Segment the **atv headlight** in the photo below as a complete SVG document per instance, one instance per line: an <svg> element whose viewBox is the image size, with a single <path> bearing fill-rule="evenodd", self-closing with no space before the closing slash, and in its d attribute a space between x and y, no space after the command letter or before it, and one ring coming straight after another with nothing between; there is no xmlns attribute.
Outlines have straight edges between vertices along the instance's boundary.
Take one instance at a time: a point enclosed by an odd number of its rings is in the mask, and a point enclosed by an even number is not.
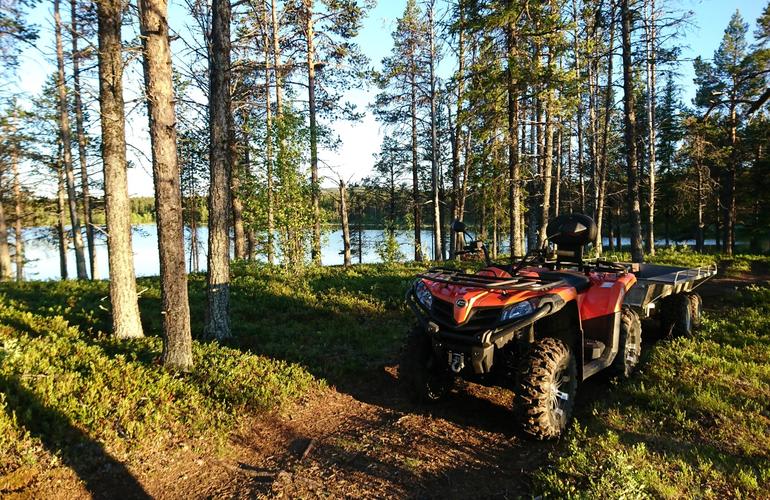
<svg viewBox="0 0 770 500"><path fill-rule="evenodd" d="M425 308L430 309L433 301L433 297L424 282L420 281L415 285L415 293L419 301Z"/></svg>
<svg viewBox="0 0 770 500"><path fill-rule="evenodd" d="M501 315L500 321L504 322L519 318L530 314L535 310L533 305L530 301L526 300L505 308Z"/></svg>

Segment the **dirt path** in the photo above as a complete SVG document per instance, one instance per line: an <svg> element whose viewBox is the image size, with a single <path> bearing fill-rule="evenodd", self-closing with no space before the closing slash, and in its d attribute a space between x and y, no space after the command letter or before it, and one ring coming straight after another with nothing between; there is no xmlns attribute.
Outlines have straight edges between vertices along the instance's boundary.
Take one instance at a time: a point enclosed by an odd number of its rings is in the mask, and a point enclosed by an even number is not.
<svg viewBox="0 0 770 500"><path fill-rule="evenodd" d="M226 464L234 476L212 494L216 496L264 496L278 498L329 498L350 497L363 498L404 497L435 498L479 496L507 498L518 496L529 491L527 473L541 465L554 445L530 442L510 430L514 428L509 409L511 392L469 385L459 388L447 402L429 408L428 412L407 402L398 387L395 367L390 366L373 375L363 389L336 390L328 389L312 395L284 415L272 415L257 420L237 434L234 441L240 458Z"/></svg>

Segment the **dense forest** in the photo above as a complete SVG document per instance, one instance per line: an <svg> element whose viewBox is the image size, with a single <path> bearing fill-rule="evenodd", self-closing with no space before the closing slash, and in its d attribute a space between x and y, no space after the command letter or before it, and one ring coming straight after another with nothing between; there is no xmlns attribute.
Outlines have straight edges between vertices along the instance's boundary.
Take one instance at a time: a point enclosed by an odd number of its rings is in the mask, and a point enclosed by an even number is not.
<svg viewBox="0 0 770 500"><path fill-rule="evenodd" d="M157 221L165 334L164 363L183 369L191 363L185 249L200 246L185 240L184 227L208 226L206 337L228 338L230 259L261 259L292 269L321 262L321 233L331 224L342 225L346 266L352 263L351 225L382 224L384 240L394 246L395 230L414 230L415 261L452 259L460 243L448 231L452 219L466 220L490 246L494 257L503 252L516 256L544 243L547 220L566 211L590 214L600 227L593 251L616 250L627 236L635 262L655 253L656 242L690 238L699 252L709 248L731 255L740 244L770 250L770 131L768 110L770 63L770 4L751 30L738 11L727 21L717 52L684 62L679 49L690 15L661 0L584 0L531 2L515 0L409 0L392 33L393 51L381 61L368 61L356 38L372 2L351 0L184 1L191 28L185 33L170 33L166 0L52 1L55 67L40 95L25 95L3 88L0 164L0 275L24 279L24 226L51 225L60 251L62 279L68 278L66 256L74 251L77 279L99 278L94 249L101 235L107 235L113 328L118 337L142 336L137 307L130 224L139 221ZM340 120L359 121L365 111L373 113L386 132L369 174L354 182L319 161L319 149L334 151L339 141L332 126ZM2 5L0 31L2 73L6 79L16 78L19 57L38 43L41 28L27 17L37 2L20 0ZM146 109L155 200L128 198L126 115L128 107ZM677 75L689 63L695 68L695 101L683 102ZM345 96L353 88L375 88L376 98L368 110L356 109ZM125 96L125 72L140 65L144 81L140 96ZM433 255L426 255L421 230L431 229ZM55 186L54 193L41 192L40 185Z"/></svg>

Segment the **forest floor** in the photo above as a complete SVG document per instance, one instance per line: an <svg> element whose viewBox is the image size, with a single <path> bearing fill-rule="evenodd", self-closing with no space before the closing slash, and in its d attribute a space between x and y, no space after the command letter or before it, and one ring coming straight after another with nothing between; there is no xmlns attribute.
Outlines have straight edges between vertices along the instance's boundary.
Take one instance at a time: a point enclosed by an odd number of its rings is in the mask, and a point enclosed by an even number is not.
<svg viewBox="0 0 770 500"><path fill-rule="evenodd" d="M230 348L196 343L196 371L187 377L167 376L154 363L160 346L157 337L125 345L103 337L109 319L100 306L106 283L35 283L0 286L6 310L0 316L0 427L0 497L98 498L321 497L511 498L530 495L608 497L761 496L770 479L770 298L768 258L745 257L729 264L727 274L702 286L706 311L704 326L693 338L648 342L639 372L627 382L598 377L581 386L573 427L561 442L534 442L516 433L510 412L511 394L506 390L461 383L445 402L427 407L411 404L398 382L398 347L411 320L401 300L416 266L366 266L355 269L309 269L297 278L264 267L242 266L234 270L233 323L237 337ZM157 280L143 279L142 312L146 333L159 331ZM204 301L202 276L191 277L193 325L201 324ZM693 255L663 255L660 261L692 263ZM61 335L63 317L76 327ZM121 383L130 386L108 397ZM76 354L81 362L63 362ZM73 343L83 349L67 352Z"/></svg>

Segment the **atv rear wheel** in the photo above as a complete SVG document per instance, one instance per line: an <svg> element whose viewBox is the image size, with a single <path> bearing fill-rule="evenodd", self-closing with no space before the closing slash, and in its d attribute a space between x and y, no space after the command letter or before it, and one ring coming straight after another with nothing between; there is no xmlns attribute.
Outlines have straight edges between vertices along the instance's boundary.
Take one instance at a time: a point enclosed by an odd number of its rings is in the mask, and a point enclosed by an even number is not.
<svg viewBox="0 0 770 500"><path fill-rule="evenodd" d="M692 328L695 329L699 328L701 326L702 312L702 299L700 295L696 292L691 292L686 295L688 296L690 308L690 313Z"/></svg>
<svg viewBox="0 0 770 500"><path fill-rule="evenodd" d="M675 336L688 336L692 334L693 328L691 301L687 294L679 293L667 297L664 307L662 321L663 333Z"/></svg>
<svg viewBox="0 0 770 500"><path fill-rule="evenodd" d="M404 383L412 398L419 403L430 403L437 402L444 398L452 387L455 379L450 373L445 363L443 364L435 357L430 337L419 326L410 331L405 344L399 369L399 377Z"/></svg>
<svg viewBox="0 0 770 500"><path fill-rule="evenodd" d="M522 368L519 385L515 397L516 414L523 431L539 440L559 437L568 424L572 414L577 386L577 370L575 357L569 346L562 341L554 338L543 338L532 345Z"/></svg>
<svg viewBox="0 0 770 500"><path fill-rule="evenodd" d="M637 313L628 307L623 307L621 311L621 316L618 351L611 365L611 370L616 376L623 377L629 377L635 368L639 361L641 353L642 331L641 322Z"/></svg>

